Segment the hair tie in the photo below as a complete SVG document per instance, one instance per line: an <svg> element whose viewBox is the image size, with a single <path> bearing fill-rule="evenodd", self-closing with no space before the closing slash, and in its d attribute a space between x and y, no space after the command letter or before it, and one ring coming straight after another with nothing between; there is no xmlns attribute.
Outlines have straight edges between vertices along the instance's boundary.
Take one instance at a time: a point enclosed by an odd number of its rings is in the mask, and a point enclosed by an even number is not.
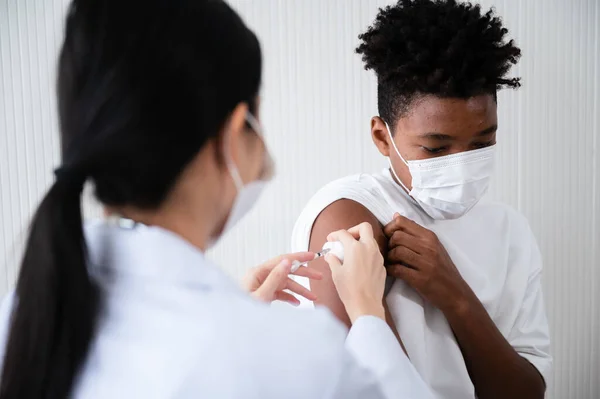
<svg viewBox="0 0 600 399"><path fill-rule="evenodd" d="M54 174L57 182L61 182L68 183L74 186L77 185L83 186L85 182L86 178L85 174L77 172L63 165L63 166L59 167L54 170Z"/></svg>

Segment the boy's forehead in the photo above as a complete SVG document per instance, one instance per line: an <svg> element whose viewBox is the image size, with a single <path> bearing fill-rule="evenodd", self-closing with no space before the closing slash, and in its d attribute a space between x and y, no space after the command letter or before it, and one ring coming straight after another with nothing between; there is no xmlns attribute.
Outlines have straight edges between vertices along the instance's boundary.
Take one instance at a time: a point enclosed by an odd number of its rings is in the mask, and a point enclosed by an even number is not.
<svg viewBox="0 0 600 399"><path fill-rule="evenodd" d="M406 114L398 122L398 127L404 130L419 131L436 133L451 134L456 130L462 132L471 128L481 130L497 123L497 105L492 95L482 95L466 99L454 98L444 98L428 95L415 100Z"/></svg>

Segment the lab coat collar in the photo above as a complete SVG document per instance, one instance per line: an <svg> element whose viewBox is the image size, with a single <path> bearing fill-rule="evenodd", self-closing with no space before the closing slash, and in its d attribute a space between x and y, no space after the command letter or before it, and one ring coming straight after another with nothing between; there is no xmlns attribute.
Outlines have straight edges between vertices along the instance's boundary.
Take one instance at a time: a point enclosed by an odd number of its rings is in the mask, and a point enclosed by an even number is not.
<svg viewBox="0 0 600 399"><path fill-rule="evenodd" d="M203 290L226 290L243 294L238 285L227 276L220 268L207 259L201 251L173 232L154 226L136 225L128 228L103 221L95 221L86 225L85 233L88 250L90 273L103 278L114 275L180 285Z"/></svg>

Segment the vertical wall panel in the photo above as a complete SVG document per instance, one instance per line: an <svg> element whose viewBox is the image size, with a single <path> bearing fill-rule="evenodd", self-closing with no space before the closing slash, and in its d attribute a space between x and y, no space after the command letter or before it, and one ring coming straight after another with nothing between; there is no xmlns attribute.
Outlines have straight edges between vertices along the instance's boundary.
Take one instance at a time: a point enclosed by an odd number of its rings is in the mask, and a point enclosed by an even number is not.
<svg viewBox="0 0 600 399"><path fill-rule="evenodd" d="M592 399L600 397L600 270L600 127L597 116L600 109L600 3L596 0L481 0L483 7L495 6L523 51L523 58L513 73L524 78L521 90L502 92L499 97L499 163L490 196L516 207L527 216L538 239L546 264L544 284L556 362L548 396L552 398ZM377 113L374 75L364 71L359 58L354 52L358 34L373 20L378 7L391 3L387 0L237 0L231 2L257 32L264 50L264 67L262 117L268 142L278 166L278 174L254 211L209 254L235 277L241 276L248 266L287 250L294 219L313 192L328 181L350 173L375 171L387 164L371 143L368 119ZM61 41L66 0L0 0L0 295L12 286L17 275L18 262L30 215L52 180L52 170L58 163L58 129L55 93L56 57ZM87 217L98 215L99 210L86 191L85 210Z"/></svg>
<svg viewBox="0 0 600 399"><path fill-rule="evenodd" d="M54 88L55 65L57 52L55 38L62 33L62 4L35 0L10 1L0 0L0 220L0 263L2 270L0 274L1 292L11 285L16 277L16 268L30 215L52 178L51 167L57 163L57 136Z"/></svg>
<svg viewBox="0 0 600 399"><path fill-rule="evenodd" d="M590 324L587 328L593 338L590 352L591 360L590 368L591 379L589 383L592 396L600 397L600 382L598 378L600 371L600 341L598 337L600 330L600 122L600 74L600 5L597 1L594 7L590 4L588 11L589 23L588 36L592 44L590 68L593 78L592 85L594 92L594 97L591 106L591 118L592 124L591 129L594 135L593 158L593 165L592 169L593 179L591 183L593 200L590 219L592 232L592 240L591 244L592 256L590 267L591 271L590 282L592 295L589 301L591 305Z"/></svg>

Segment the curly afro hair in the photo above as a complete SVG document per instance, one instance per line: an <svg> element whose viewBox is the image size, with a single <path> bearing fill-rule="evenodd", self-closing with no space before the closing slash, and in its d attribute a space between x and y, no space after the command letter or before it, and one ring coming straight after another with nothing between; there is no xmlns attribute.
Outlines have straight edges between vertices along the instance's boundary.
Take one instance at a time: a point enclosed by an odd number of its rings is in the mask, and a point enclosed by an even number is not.
<svg viewBox="0 0 600 399"><path fill-rule="evenodd" d="M375 21L359 38L362 42L355 51L361 55L367 70L374 69L378 80L378 105L380 116L388 122L395 122L408 111L412 101L422 95L429 94L444 98L465 98L488 93L495 96L497 91L504 87L519 88L520 78L507 78L506 75L512 65L516 64L521 54L520 49L514 45L513 39L507 42L503 39L508 32L492 9L483 15L479 5L460 3L454 0L401 0L396 4L380 9Z"/></svg>

